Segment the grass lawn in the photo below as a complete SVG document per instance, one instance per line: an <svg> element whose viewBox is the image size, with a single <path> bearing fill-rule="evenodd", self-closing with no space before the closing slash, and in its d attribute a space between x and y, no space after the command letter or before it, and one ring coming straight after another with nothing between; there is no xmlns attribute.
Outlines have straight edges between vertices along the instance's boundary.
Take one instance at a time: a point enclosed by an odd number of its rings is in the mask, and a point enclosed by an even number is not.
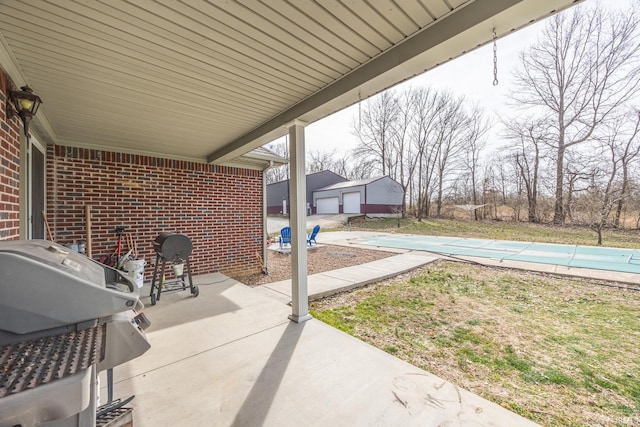
<svg viewBox="0 0 640 427"><path fill-rule="evenodd" d="M518 222L484 221L468 221L441 219L430 219L419 222L414 219L401 219L399 228L397 219L363 219L352 221L351 230L367 230L438 236L451 236L503 240L526 241L580 245L595 246L597 242L596 233L586 227L559 227L547 225ZM603 233L603 246L626 248L640 248L640 230L626 230L605 229Z"/></svg>
<svg viewBox="0 0 640 427"><path fill-rule="evenodd" d="M312 314L319 319L413 364L546 426L611 425L640 426L640 293L582 281L466 264L441 261L410 273L354 291L311 303Z"/></svg>

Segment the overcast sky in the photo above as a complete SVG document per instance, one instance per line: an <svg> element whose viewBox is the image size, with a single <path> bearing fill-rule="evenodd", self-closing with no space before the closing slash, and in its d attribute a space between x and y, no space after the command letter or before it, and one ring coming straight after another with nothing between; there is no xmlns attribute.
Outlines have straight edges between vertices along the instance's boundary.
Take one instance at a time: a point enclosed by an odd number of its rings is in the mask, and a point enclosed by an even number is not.
<svg viewBox="0 0 640 427"><path fill-rule="evenodd" d="M511 87L513 70L517 67L519 53L527 46L533 44L544 27L546 21L541 21L500 39L497 41L498 85L493 87L493 45L488 44L399 85L394 88L429 86L450 90L456 94L462 94L472 104L476 103L485 108L487 112L494 111L499 114L506 109L506 97ZM308 126L305 131L306 151L328 151L335 149L337 154L346 154L358 144L353 134L352 122L358 117L358 106L354 105ZM596 2L614 7L624 7L634 0L588 0L584 3L590 4ZM499 136L494 132L490 146L499 145Z"/></svg>

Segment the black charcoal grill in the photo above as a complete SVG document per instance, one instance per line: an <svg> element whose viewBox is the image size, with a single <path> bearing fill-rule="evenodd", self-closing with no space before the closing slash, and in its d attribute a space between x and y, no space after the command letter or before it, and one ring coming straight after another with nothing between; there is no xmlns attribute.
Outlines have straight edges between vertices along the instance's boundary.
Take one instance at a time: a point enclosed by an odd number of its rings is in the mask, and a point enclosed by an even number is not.
<svg viewBox="0 0 640 427"><path fill-rule="evenodd" d="M57 427L96 426L96 372L110 369L142 354L151 347L143 331L149 323L142 313L136 313L142 308L137 287L130 278L119 271L96 262L67 248L44 240L0 241L0 427L30 427L52 422Z"/></svg>
<svg viewBox="0 0 640 427"><path fill-rule="evenodd" d="M176 233L168 233L164 232L159 234L153 242L153 247L157 255L150 292L151 304L155 305L160 299L162 292L186 290L187 286L186 279L188 279L188 283L191 295L196 298L199 293L198 287L193 285L189 258L192 252L193 248L192 242L187 236ZM166 269L167 263L173 266L174 279L166 281Z"/></svg>

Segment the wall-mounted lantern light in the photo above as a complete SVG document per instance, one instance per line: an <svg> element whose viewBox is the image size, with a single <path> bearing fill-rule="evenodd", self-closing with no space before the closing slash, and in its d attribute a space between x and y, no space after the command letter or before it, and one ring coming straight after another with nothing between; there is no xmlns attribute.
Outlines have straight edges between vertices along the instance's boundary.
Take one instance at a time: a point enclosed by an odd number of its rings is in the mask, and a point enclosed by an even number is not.
<svg viewBox="0 0 640 427"><path fill-rule="evenodd" d="M30 121L36 113L42 101L39 96L33 94L33 90L27 86L22 86L19 91L15 90L9 91L10 102L7 102L7 109L6 114L9 121L14 115L18 115L21 119L23 123L25 136L29 137L29 123Z"/></svg>

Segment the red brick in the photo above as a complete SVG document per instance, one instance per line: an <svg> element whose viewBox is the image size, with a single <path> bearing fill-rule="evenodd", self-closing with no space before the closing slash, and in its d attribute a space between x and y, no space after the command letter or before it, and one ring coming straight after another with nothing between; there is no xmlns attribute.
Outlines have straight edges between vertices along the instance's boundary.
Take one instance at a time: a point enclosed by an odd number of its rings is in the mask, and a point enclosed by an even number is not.
<svg viewBox="0 0 640 427"><path fill-rule="evenodd" d="M14 178L19 172L19 165L13 159L18 157L20 151L19 138L19 134L20 130L18 120L14 119L7 122L4 113L0 119L0 123L6 126L0 126L0 170L2 174L0 177L0 240L13 240L19 238L19 203L19 182ZM7 77L0 68L0 89L6 87ZM4 112L6 107L4 102L0 101L0 111ZM8 133L5 131L7 125L9 129ZM7 93L3 93L5 100Z"/></svg>
<svg viewBox="0 0 640 427"><path fill-rule="evenodd" d="M57 241L64 244L85 239L84 228L78 224L84 224L84 205L92 205L93 257L114 251L116 236L113 230L119 225L129 226L128 230L136 239L140 255L148 261L148 274L152 271L151 263L157 259L151 243L159 233L165 231L183 233L192 240L194 248L191 259L192 273L197 274L219 271L230 273L241 271L256 272L260 269L255 254L262 248L262 173L258 171L223 167L191 162L166 160L139 155L119 154L120 162L112 161L118 158L118 153L103 152L86 149L74 152L66 147L49 147L47 157L49 190L47 194L48 217Z"/></svg>

